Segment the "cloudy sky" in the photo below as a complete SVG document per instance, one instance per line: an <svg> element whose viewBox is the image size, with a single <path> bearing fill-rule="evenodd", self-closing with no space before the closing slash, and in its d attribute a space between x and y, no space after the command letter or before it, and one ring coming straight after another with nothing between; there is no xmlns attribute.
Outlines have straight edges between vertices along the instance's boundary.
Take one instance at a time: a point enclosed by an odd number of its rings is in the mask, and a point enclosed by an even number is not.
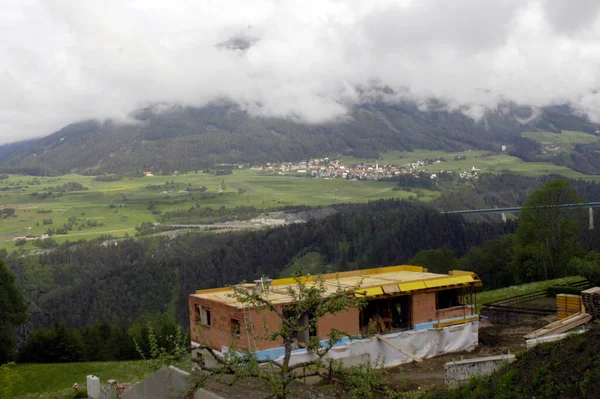
<svg viewBox="0 0 600 399"><path fill-rule="evenodd" d="M233 101L254 114L282 116L313 123L343 117L350 105L370 100L376 88L390 87L398 99L407 97L419 102L435 96L477 118L485 107L493 107L500 101L508 100L537 106L567 102L600 123L600 0L413 0L355 0L3 0L0 15L0 143L48 134L69 123L88 118L125 118L132 110L154 103L176 103L200 106L219 99Z"/></svg>

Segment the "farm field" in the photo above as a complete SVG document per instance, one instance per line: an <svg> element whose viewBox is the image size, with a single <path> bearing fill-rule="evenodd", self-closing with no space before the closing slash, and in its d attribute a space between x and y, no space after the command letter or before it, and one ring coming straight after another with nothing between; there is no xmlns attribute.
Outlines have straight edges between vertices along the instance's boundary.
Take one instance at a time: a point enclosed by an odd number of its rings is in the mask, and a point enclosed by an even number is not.
<svg viewBox="0 0 600 399"><path fill-rule="evenodd" d="M138 178L126 178L116 181L97 181L94 176L68 175L49 178L14 175L0 181L0 207L16 208L15 216L0 219L0 248L15 249L14 237L28 234L39 235L51 229L57 230L70 223L72 229L66 234L56 234L52 237L58 242L92 239L105 235L120 237L134 235L139 224L157 221L161 213L198 207L218 208L222 207L251 206L265 210L294 205L328 205L336 203L355 203L386 198L417 198L416 191L394 190L394 182L372 181L350 181L343 179L310 179L293 175L266 175L251 169L233 169L233 174L218 176L207 173L191 173L168 176L149 176ZM509 172L532 176L557 174L572 178L598 181L600 176L583 174L566 167L544 162L524 162L518 158L503 154L491 154L486 151L468 151L449 153L441 151L416 150L411 152L396 151L385 153L379 160L342 157L342 163L348 165L359 162L402 165L414 161L443 158L442 162L424 166L423 171L436 172L448 169L456 173L475 169L478 173L500 173ZM534 132L541 137L563 136L561 140L579 141L596 137L582 132L567 132L560 135L546 132ZM418 200L429 201L439 196L439 192L419 189ZM69 182L84 186L74 191L70 189ZM34 249L33 242L27 242L23 248ZM460 155L465 159L454 159Z"/></svg>
<svg viewBox="0 0 600 399"><path fill-rule="evenodd" d="M328 205L336 203L353 203L388 198L403 198L416 197L416 193L393 189L395 184L391 182L312 179L279 175L267 176L248 169L234 169L233 175L217 176L205 173L192 173L169 176L149 176L141 178L127 178L113 182L96 181L94 176L68 175L48 178L14 175L0 181L0 207L16 208L15 216L0 219L0 248L12 249L16 246L12 238L28 234L39 235L51 228L60 228L71 220L73 229L65 235L56 234L52 237L59 243L67 240L89 239L104 235L119 237L135 234L135 226L145 222L155 222L160 212L188 209L195 206L217 208L221 207L252 206L267 210L290 205ZM420 190L419 199L428 201L438 196L439 192ZM77 191L69 191L64 188L67 183L77 183L87 189ZM28 242L23 248L33 248L33 242ZM205 187L205 191L186 191L186 189L199 190Z"/></svg>
<svg viewBox="0 0 600 399"><path fill-rule="evenodd" d="M362 162L371 164L375 163L403 165L408 163L426 159L444 159L444 161L423 167L423 171L436 172L448 170L455 172L472 171L474 167L477 173L515 173L530 176L540 176L550 174L557 174L571 178L591 180L599 180L600 176L586 175L564 166L560 166L547 162L525 162L518 158L504 154L497 154L489 155L490 151L471 150L449 153L441 151L417 150L410 152L393 151L383 154L379 160L372 159L348 157L342 157L343 162L349 164ZM464 156L466 159L453 159L458 156Z"/></svg>
<svg viewBox="0 0 600 399"><path fill-rule="evenodd" d="M560 133L548 132L526 132L521 135L523 137L532 139L543 145L555 145L571 147L576 144L591 144L600 142L600 136L595 135L583 132L573 131L567 131L565 130Z"/></svg>

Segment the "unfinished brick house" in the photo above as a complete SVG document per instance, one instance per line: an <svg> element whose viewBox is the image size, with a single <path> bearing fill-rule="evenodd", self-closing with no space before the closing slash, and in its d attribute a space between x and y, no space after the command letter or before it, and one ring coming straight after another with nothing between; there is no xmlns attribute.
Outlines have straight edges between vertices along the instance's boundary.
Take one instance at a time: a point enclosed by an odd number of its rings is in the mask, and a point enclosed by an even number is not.
<svg viewBox="0 0 600 399"><path fill-rule="evenodd" d="M474 288L483 284L475 273L463 271L452 271L447 274L428 273L424 267L402 265L322 275L327 287L331 288L330 293L334 293L340 286L350 289L360 282L360 288L354 295L366 295L367 305L363 310L353 309L333 315L327 315L318 320L316 330L309 334L325 340L333 327L351 334L386 336L396 337L397 333L444 328L472 323L477 324L478 317L475 313L474 298ZM237 348L256 351L259 357L276 357L282 353L282 342L260 339L264 323L271 330L278 329L280 321L275 314L266 310L257 312L242 305L233 297L231 288L217 288L197 291L189 297L190 326L192 346L207 345L218 351L225 351L234 341ZM259 280L256 287L268 301L277 306L279 311L284 311L285 307L292 304L292 299L286 292L287 287L296 283L293 278L266 281ZM472 326L466 347L476 345L477 329L475 325L475 341L474 343ZM308 334L297 337L299 347L310 338ZM439 342L439 347L449 347L450 343ZM317 277L307 275L308 282Z"/></svg>

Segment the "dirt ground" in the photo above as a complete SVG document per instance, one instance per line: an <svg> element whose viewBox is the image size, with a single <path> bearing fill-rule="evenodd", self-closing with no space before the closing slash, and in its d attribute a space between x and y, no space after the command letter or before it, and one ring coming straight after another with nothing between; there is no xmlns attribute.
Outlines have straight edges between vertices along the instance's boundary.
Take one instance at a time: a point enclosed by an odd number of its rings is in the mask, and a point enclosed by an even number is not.
<svg viewBox="0 0 600 399"><path fill-rule="evenodd" d="M443 386L445 379L445 363L455 360L459 360L477 357L481 357L520 352L526 350L524 335L544 326L555 320L541 319L529 324L523 324L516 326L488 325L481 324L479 335L479 345L473 352L461 352L444 355L425 360L419 364L415 362L399 366L388 370L390 382L406 390L416 390L422 388L429 388L433 386Z"/></svg>
<svg viewBox="0 0 600 399"><path fill-rule="evenodd" d="M523 336L554 321L553 316L533 322L516 326L488 325L481 323L479 334L479 345L474 351L454 353L424 360L420 363L415 362L388 369L386 378L397 391L411 391L444 386L445 374L444 364L454 360L521 352L526 349ZM247 378L238 381L232 386L219 382L212 383L206 388L226 398L253 399L262 398L268 391L258 380ZM312 385L296 381L292 386L292 397L301 399L316 398L349 398L340 387L320 383Z"/></svg>

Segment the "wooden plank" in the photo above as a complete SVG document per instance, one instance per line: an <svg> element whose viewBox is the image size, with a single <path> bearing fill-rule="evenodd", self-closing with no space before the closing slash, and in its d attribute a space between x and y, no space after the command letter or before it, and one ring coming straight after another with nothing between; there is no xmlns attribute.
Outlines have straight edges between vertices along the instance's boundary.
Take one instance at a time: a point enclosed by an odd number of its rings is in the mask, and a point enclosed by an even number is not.
<svg viewBox="0 0 600 399"><path fill-rule="evenodd" d="M600 292L600 287L593 287L583 291L582 290L582 294L592 294Z"/></svg>
<svg viewBox="0 0 600 399"><path fill-rule="evenodd" d="M591 315L585 315L587 316L583 318L576 321L563 326L558 326L540 336L542 337L548 335L553 335L562 333L567 332L582 325L587 324L591 319Z"/></svg>
<svg viewBox="0 0 600 399"><path fill-rule="evenodd" d="M396 345L392 342L390 341L386 338L380 335L376 335L377 339L378 339L387 344L396 350L404 354L412 359L417 362L422 362L422 359L419 358L409 353Z"/></svg>
<svg viewBox="0 0 600 399"><path fill-rule="evenodd" d="M580 319L581 318L585 317L585 314L579 313L575 314L561 320L556 321L551 323L544 327L526 335L525 334L525 339L534 338L543 334L548 331L560 326L565 325Z"/></svg>

